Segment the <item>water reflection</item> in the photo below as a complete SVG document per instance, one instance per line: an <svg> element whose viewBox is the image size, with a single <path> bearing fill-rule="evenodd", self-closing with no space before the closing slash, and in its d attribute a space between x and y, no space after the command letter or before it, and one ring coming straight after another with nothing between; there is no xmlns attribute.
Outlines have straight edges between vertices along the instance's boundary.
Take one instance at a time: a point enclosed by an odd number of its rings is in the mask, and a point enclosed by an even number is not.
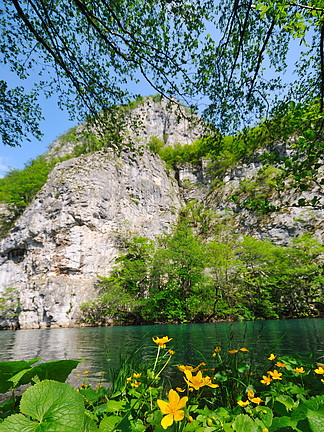
<svg viewBox="0 0 324 432"><path fill-rule="evenodd" d="M0 361L28 359L35 357L41 357L43 361L59 359L86 359L71 376L70 382L75 383L77 373L89 370L92 377L100 377L100 371L105 370L111 365L118 366L120 351L140 346L142 355L144 359L154 355L155 348L151 337L168 335L174 339L168 344L169 348L173 347L176 352L173 363L189 363L194 364L206 360L210 364L211 354L216 346L238 348L246 346L257 360L263 352L269 353L274 350L282 354L305 354L313 352L324 355L324 319L310 319L308 320L291 320L201 324L150 326L93 328L55 329L26 330L16 331L0 331Z"/></svg>

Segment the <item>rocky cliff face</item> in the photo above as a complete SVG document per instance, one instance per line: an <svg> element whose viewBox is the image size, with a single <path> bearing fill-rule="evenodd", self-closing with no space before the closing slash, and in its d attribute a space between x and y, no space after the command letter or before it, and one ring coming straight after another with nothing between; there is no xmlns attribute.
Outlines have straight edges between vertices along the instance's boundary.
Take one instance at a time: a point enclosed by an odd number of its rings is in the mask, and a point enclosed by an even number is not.
<svg viewBox="0 0 324 432"><path fill-rule="evenodd" d="M211 190L206 161L195 167L188 164L179 168L176 178L165 169L165 163L145 147L141 154L124 151L119 157L112 153L101 151L70 159L56 165L47 182L6 237L0 241L0 294L13 314L0 315L0 328L33 328L77 325L80 317L80 305L96 295L95 282L98 274L108 275L119 252L118 240L120 233L129 230L139 235L151 238L169 230L176 221L182 205L194 197L222 213L228 208L237 213L236 222L238 229L251 233L261 238L267 237L284 244L289 237L303 231L310 231L323 241L323 215L315 212L311 214L299 209L261 219L250 213L239 213L229 198L235 188L239 188L243 180L252 178L258 168L251 163L225 174L221 187ZM136 109L144 123L136 138L139 144L145 144L153 135L168 144L190 143L200 135L202 130L199 124L192 127L185 118L178 122L176 111L167 111L162 104L147 101ZM67 143L64 147L59 140L49 150L49 156L69 153L74 144Z"/></svg>

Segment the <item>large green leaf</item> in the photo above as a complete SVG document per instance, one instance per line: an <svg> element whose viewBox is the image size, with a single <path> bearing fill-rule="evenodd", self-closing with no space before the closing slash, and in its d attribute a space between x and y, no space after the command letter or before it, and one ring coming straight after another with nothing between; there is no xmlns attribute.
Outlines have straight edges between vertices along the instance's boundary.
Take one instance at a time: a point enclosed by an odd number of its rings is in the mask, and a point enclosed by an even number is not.
<svg viewBox="0 0 324 432"><path fill-rule="evenodd" d="M273 418L273 422L271 428L268 430L271 432L276 432L281 428L286 428L291 427L295 428L297 422L296 421L292 421L290 417L286 416L281 416L283 417L275 417Z"/></svg>
<svg viewBox="0 0 324 432"><path fill-rule="evenodd" d="M256 424L248 415L240 414L235 419L235 421L233 425L235 431L238 432L248 432L246 431L253 432L258 432L259 430L259 425Z"/></svg>
<svg viewBox="0 0 324 432"><path fill-rule="evenodd" d="M16 414L9 417L0 425L0 432L81 432L84 424L84 411L83 397L74 389L68 384L49 380L45 380L26 390L22 397L20 405L20 410L22 414ZM23 414L27 415L29 418L24 418Z"/></svg>
<svg viewBox="0 0 324 432"><path fill-rule="evenodd" d="M112 432L115 430L115 426L122 420L122 417L118 416L110 416L108 417L104 417L100 424L99 431L106 432Z"/></svg>
<svg viewBox="0 0 324 432"><path fill-rule="evenodd" d="M309 410L308 410L307 414L307 418L312 432L324 432L324 408L321 409L317 411Z"/></svg>
<svg viewBox="0 0 324 432"><path fill-rule="evenodd" d="M31 421L23 415L21 414L14 414L16 415L12 415L4 420L0 425L0 432L37 432L42 430L40 429L39 428L39 424L36 423Z"/></svg>
<svg viewBox="0 0 324 432"><path fill-rule="evenodd" d="M120 401L111 400L107 402L106 407L106 411L109 412L121 412L126 410L130 408L128 407L127 406L126 401L120 400L122 401Z"/></svg>
<svg viewBox="0 0 324 432"><path fill-rule="evenodd" d="M27 384L31 381L33 377L37 375L40 381L47 379L61 382L65 382L71 371L77 367L79 363L83 361L73 360L57 360L38 364L32 368L30 370L21 380L20 384Z"/></svg>
<svg viewBox="0 0 324 432"><path fill-rule="evenodd" d="M273 413L271 409L265 406L257 406L255 409L255 410L258 414L260 419L261 419L265 426L265 427L269 428L271 426L273 418Z"/></svg>
<svg viewBox="0 0 324 432"><path fill-rule="evenodd" d="M0 362L0 393L4 393L12 387L13 383L8 380L21 371L32 368L30 366L40 360L40 358L34 358L28 361L21 360L23 361L14 361Z"/></svg>
<svg viewBox="0 0 324 432"><path fill-rule="evenodd" d="M82 432L94 432L98 431L96 424L93 419L92 419L86 415L84 415L84 422L83 429L79 431Z"/></svg>

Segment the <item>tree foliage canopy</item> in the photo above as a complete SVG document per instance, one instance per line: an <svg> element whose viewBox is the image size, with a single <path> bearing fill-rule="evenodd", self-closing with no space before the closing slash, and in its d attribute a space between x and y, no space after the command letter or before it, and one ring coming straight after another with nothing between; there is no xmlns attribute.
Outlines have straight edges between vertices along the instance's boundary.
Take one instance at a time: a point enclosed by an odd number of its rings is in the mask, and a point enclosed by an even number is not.
<svg viewBox="0 0 324 432"><path fill-rule="evenodd" d="M11 69L23 81L33 72L39 72L39 80L29 94L23 92L21 87L8 91L5 81L0 81L1 112L0 123L0 130L4 144L17 145L26 132L31 132L37 136L40 132L35 122L39 116L39 107L33 103L36 96L41 92L48 96L54 92L58 94L60 106L66 105L72 116L76 109L83 118L87 115L93 116L108 109L113 105L124 103L128 95L127 86L131 85L131 81L137 81L140 75L146 79L158 93L169 95L183 95L177 84L178 77L183 74L190 81L185 67L188 55L196 50L198 36L202 30L206 7L194 2L190 2L159 0L160 1L99 0L95 2L84 0L67 1L37 0L4 0L0 8L1 62L9 64ZM18 117L24 105L26 114L14 127L6 120L11 111L13 117ZM16 107L17 103L11 102L10 92L14 92L20 103L20 112Z"/></svg>
<svg viewBox="0 0 324 432"><path fill-rule="evenodd" d="M204 119L223 133L240 130L259 119L270 129L274 140L290 143L292 134L298 133L294 156L279 158L270 155L272 162L283 165L287 177L293 177L297 184L307 177L314 179L320 165L323 152L324 100L324 8L321 0L302 1L298 3L286 0L246 0L195 0L191 1L169 0L99 0L95 2L84 0L3 0L0 10L0 33L1 37L0 62L6 64L22 81L38 72L39 78L29 91L20 86L10 89L6 81L0 79L0 134L4 144L17 145L28 135L40 136L39 122L41 118L41 111L38 101L39 95L49 96L54 93L59 94L59 105L68 107L71 117L78 116L80 120L112 118L115 106L130 101L132 83L145 79L160 94L168 98L174 97L192 107L198 105ZM285 82L285 72L290 77L294 60L296 79ZM122 119L118 119L109 123L123 124ZM313 197L312 205L318 203L318 197ZM113 140L110 145L116 147Z"/></svg>
<svg viewBox="0 0 324 432"><path fill-rule="evenodd" d="M15 146L26 132L40 134L36 121L41 114L36 102L39 91L48 95L58 92L60 105L67 105L73 115L77 106L80 116L94 115L107 109L113 104L123 103L128 97L127 85L144 77L159 94L186 99L190 103L191 97L206 97L209 101L204 115L224 130L243 124L258 115L264 116L278 105L279 89L285 89L285 98L306 104L317 100L322 113L324 96L324 54L323 6L320 0L297 3L284 0L277 1L225 0L212 1L126 0L111 1L63 0L4 0L0 9L1 62L10 65L11 70L24 81L31 72L39 72L39 80L28 94L22 88L8 89L6 82L1 80L1 132L4 143ZM298 39L302 48L299 57L295 51L297 79L291 84L286 84L281 80L290 60L293 39ZM9 115L16 119L16 123L9 125Z"/></svg>

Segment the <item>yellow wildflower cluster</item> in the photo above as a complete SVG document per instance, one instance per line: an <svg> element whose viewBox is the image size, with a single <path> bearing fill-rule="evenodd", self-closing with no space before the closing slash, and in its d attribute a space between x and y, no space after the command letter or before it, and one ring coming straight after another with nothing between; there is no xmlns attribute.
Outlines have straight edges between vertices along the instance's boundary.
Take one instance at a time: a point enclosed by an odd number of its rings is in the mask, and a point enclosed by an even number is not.
<svg viewBox="0 0 324 432"><path fill-rule="evenodd" d="M217 353L221 352L220 351L220 348L218 347L216 347L213 354L211 355L214 357L216 357Z"/></svg>
<svg viewBox="0 0 324 432"><path fill-rule="evenodd" d="M178 369L182 372L188 371L192 372L196 372L202 366L206 366L206 363L202 362L197 366L195 367L187 365L177 365Z"/></svg>
<svg viewBox="0 0 324 432"><path fill-rule="evenodd" d="M153 342L157 344L160 348L166 348L166 343L167 343L172 340L172 338L168 338L168 336L165 336L161 338L157 337L152 337Z"/></svg>
<svg viewBox="0 0 324 432"><path fill-rule="evenodd" d="M247 394L248 399L246 401L242 401L242 400L237 401L238 405L239 405L242 407L244 407L250 404L250 402L254 403L254 404L258 405L264 401L261 398L257 397L255 397L255 394L253 390L249 390Z"/></svg>
<svg viewBox="0 0 324 432"><path fill-rule="evenodd" d="M249 352L249 350L247 348L243 347L239 349L235 349L228 351L230 354L234 354L238 352L239 350L243 352Z"/></svg>
<svg viewBox="0 0 324 432"><path fill-rule="evenodd" d="M141 382L136 380L141 377L142 374L140 373L135 373L134 371L133 376L134 377L127 377L126 382L128 384L130 383L132 387L136 388L140 386L141 384ZM134 381L131 380L134 378Z"/></svg>

